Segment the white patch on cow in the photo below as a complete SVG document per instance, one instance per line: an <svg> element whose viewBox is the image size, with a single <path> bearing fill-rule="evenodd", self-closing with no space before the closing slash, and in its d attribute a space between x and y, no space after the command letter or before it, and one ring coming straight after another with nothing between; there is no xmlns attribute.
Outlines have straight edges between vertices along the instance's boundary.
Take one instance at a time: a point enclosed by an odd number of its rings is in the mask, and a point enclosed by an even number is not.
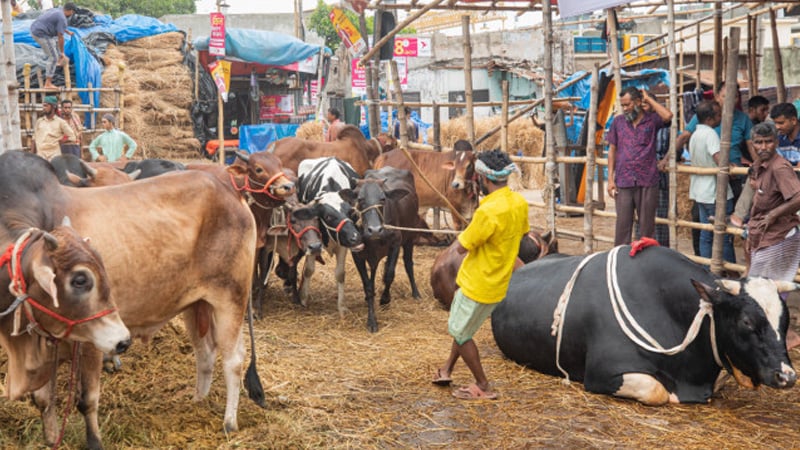
<svg viewBox="0 0 800 450"><path fill-rule="evenodd" d="M329 206L333 208L338 211L342 212L343 210L342 203L343 205L344 201L338 193L332 192L326 192L318 197L318 201L322 204Z"/></svg>
<svg viewBox="0 0 800 450"><path fill-rule="evenodd" d="M640 373L627 373L623 375L623 385L613 394L616 396L634 399L644 404L653 406L662 405L673 400L673 394L669 393L663 385L651 375ZM675 395L674 400L678 400Z"/></svg>
<svg viewBox="0 0 800 450"><path fill-rule="evenodd" d="M790 375L795 374L795 370L789 365L784 362L781 362L781 372L785 374Z"/></svg>
<svg viewBox="0 0 800 450"><path fill-rule="evenodd" d="M761 307L776 336L776 340L780 340L780 333L779 331L780 319L783 312L783 304L777 292L775 283L768 279L762 278L750 278L744 284L745 292Z"/></svg>

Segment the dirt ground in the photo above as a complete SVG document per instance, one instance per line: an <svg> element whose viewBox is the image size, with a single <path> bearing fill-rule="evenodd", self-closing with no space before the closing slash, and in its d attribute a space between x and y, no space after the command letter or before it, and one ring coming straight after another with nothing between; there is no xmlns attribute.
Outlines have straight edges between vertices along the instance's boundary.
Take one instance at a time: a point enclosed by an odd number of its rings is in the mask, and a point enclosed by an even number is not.
<svg viewBox="0 0 800 450"><path fill-rule="evenodd" d="M348 258L346 300L350 312L341 320L336 309L333 264L319 265L312 289L314 298L307 309L293 306L273 277L263 319L255 323L258 368L267 396L267 409L259 408L242 394L239 415L240 432L227 435L222 431L225 391L218 362L210 397L198 403L192 401L195 378L193 353L178 318L160 332L149 348L138 341L124 357L122 372L103 375L100 421L106 448L237 448L256 449L279 448L620 448L668 447L673 448L796 448L799 424L800 389L745 391L730 380L709 404L648 407L629 401L587 393L578 382L565 386L559 378L542 375L505 360L494 342L488 321L476 336L483 363L500 397L497 401L469 403L452 398L450 389L431 385L431 374L447 355L451 341L446 332L447 313L436 305L429 284L429 270L440 248L420 247L415 249L416 275L423 299L413 300L404 270L398 265L391 306L378 310L379 333L367 333L363 293L353 264ZM28 403L0 401L0 448L39 448L43 443L38 413ZM76 412L70 415L63 448L84 448L82 417ZM472 381L466 366L459 362L453 375L456 386ZM561 240L561 252L581 254L580 242ZM60 395L66 395L66 365L62 369ZM531 224L540 225L543 219L532 210ZM610 235L609 223L602 223L603 234ZM791 352L796 365L800 352ZM565 217L558 222L583 220Z"/></svg>

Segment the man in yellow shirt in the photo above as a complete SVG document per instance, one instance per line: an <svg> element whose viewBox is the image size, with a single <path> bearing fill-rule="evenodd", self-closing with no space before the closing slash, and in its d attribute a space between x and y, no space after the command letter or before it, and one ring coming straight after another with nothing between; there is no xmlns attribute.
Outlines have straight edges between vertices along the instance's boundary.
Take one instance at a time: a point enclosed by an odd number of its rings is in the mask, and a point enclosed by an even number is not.
<svg viewBox="0 0 800 450"><path fill-rule="evenodd" d="M474 215L470 224L458 237L458 253L467 253L456 278L459 289L454 296L448 323L448 330L453 339L450 355L443 366L435 373L433 383L442 386L448 386L451 382L451 374L458 357L462 358L474 376L476 382L453 391L453 396L460 399L494 399L498 395L491 391L488 380L481 365L478 349L472 338L482 324L505 297L523 235L529 232L528 209L527 201L519 194L511 191L507 185L508 176L517 169L506 154L498 150L492 150L478 155L475 167L484 197Z"/></svg>
<svg viewBox="0 0 800 450"><path fill-rule="evenodd" d="M56 114L57 110L58 100L55 96L45 96L42 108L43 115L38 118L34 126L34 138L32 144L32 152L48 160L57 155L61 154L60 141L66 136L69 140L73 141L77 139L75 133L68 123Z"/></svg>

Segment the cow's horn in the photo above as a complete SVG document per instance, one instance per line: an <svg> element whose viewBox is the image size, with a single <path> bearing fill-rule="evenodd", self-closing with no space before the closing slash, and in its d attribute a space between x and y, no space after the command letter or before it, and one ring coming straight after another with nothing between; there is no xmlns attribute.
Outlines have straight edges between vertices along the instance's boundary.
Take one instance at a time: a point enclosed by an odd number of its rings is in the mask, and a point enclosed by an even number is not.
<svg viewBox="0 0 800 450"><path fill-rule="evenodd" d="M43 232L43 237L48 251L53 251L57 249L59 244L57 238L51 234L47 232Z"/></svg>
<svg viewBox="0 0 800 450"><path fill-rule="evenodd" d="M62 224L60 225L67 227L71 227L71 218L70 220L69 216L64 216L63 220L62 218Z"/></svg>
<svg viewBox="0 0 800 450"><path fill-rule="evenodd" d="M97 170L94 168L88 165L85 161L81 160L80 159L80 164L83 169L88 176L93 179L96 178L97 174Z"/></svg>
<svg viewBox="0 0 800 450"><path fill-rule="evenodd" d="M793 282L773 280L776 286L779 293L789 292L800 289L800 284L798 284Z"/></svg>
<svg viewBox="0 0 800 450"><path fill-rule="evenodd" d="M251 156L240 151L235 152L235 153L238 158L241 159L246 162L249 162L250 157Z"/></svg>
<svg viewBox="0 0 800 450"><path fill-rule="evenodd" d="M136 170L128 174L128 175L131 180L135 180L141 175L142 171L141 169L136 169Z"/></svg>
<svg viewBox="0 0 800 450"><path fill-rule="evenodd" d="M738 281L721 279L716 281L717 286L732 295L739 295L741 290L741 283Z"/></svg>

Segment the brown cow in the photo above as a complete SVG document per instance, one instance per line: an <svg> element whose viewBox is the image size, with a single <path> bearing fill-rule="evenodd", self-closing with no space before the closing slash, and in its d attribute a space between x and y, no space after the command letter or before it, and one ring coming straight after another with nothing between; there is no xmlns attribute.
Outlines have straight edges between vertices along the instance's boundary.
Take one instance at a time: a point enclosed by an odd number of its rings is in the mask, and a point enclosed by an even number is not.
<svg viewBox="0 0 800 450"><path fill-rule="evenodd" d="M457 252L458 241L455 241L438 255L432 266L430 282L434 296L445 309L449 311L456 289L457 291L456 277L461 264L466 255ZM516 269L522 265L550 254L558 252L557 241L551 232L547 232L542 235L535 231L531 231L521 239Z"/></svg>
<svg viewBox="0 0 800 450"><path fill-rule="evenodd" d="M475 153L471 151L460 151L438 152L415 150L408 150L414 162L438 192L444 195L447 199L465 219L470 220L474 211L478 204L478 197L477 184L474 179L474 173ZM415 186L419 201L420 214L432 207L448 208L447 204L429 186L417 173L412 164L402 150L396 149L380 155L375 163L375 169L388 166L411 171L414 175ZM466 224L453 215L457 228L462 229Z"/></svg>
<svg viewBox="0 0 800 450"><path fill-rule="evenodd" d="M24 168L11 181L30 178L38 185L30 188L48 217L59 220L64 216L72 217L75 230L89 238L102 257L121 317L134 336L147 340L177 314L182 313L197 359L197 383L195 399L203 399L209 393L216 355L221 355L227 394L224 423L225 431L238 430L237 415L244 351L241 334L243 319L251 286L256 236L255 221L245 202L231 193L232 189L210 174L198 172L178 172L124 185L90 189L65 188L60 186L51 167L41 158L19 152L6 152L20 154L14 156ZM94 351L81 360L94 363L81 368L81 376L92 381L92 389L83 395L95 401L99 396L99 369L101 353ZM48 395L35 397L38 408L53 413ZM257 374L248 371L247 382L257 380ZM251 391L251 397L260 393ZM263 390L260 399L263 404Z"/></svg>
<svg viewBox="0 0 800 450"><path fill-rule="evenodd" d="M373 140L367 140L359 129L352 125L346 125L339 133L337 140L332 142L324 142L312 141L291 137L278 140L269 151L277 156L281 161L284 167L297 172L300 164L303 160L332 156L349 163L358 174L362 176L368 170L381 151L377 143Z"/></svg>

